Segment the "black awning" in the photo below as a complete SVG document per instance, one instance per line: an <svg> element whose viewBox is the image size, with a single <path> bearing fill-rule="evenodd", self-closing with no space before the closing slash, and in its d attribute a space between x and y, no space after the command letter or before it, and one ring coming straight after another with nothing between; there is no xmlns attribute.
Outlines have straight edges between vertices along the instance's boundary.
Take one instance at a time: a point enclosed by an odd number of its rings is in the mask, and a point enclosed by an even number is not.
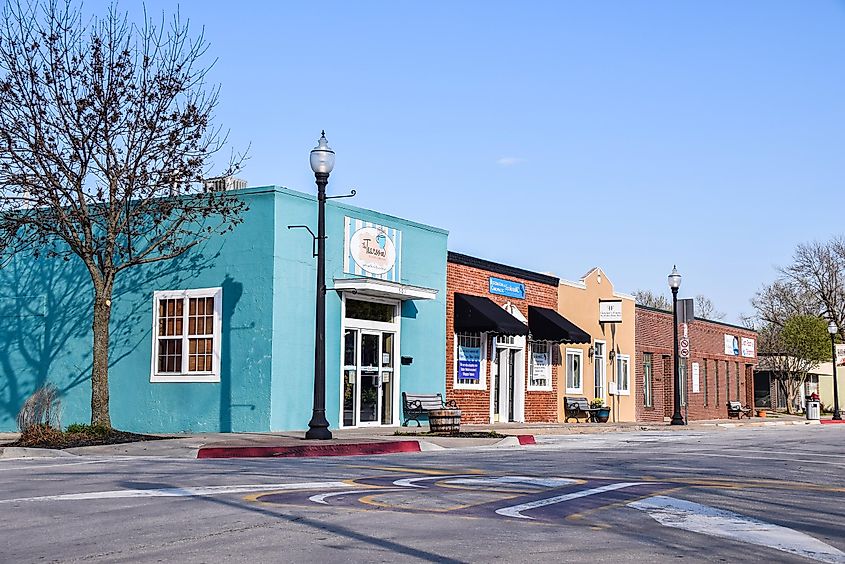
<svg viewBox="0 0 845 564"><path fill-rule="evenodd" d="M593 340L590 335L565 318L556 311L548 308L529 306L528 311L529 328L533 339L577 344L589 343Z"/></svg>
<svg viewBox="0 0 845 564"><path fill-rule="evenodd" d="M454 328L456 332L493 332L508 335L528 335L528 326L510 314L501 307L488 298L484 297L455 293L454 298Z"/></svg>

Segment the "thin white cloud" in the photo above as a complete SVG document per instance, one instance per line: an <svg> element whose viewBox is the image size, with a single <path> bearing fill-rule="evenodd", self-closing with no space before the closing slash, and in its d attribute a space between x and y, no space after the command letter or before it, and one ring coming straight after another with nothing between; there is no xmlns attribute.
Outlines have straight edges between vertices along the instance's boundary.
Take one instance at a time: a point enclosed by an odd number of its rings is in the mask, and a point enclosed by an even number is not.
<svg viewBox="0 0 845 564"><path fill-rule="evenodd" d="M500 157L496 162L501 166L514 166L525 162L525 158L515 157Z"/></svg>

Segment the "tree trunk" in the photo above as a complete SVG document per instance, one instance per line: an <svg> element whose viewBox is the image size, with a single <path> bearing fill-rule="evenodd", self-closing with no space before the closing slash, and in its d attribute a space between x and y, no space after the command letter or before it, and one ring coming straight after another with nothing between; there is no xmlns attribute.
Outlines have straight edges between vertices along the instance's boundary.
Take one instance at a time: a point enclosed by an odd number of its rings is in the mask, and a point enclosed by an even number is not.
<svg viewBox="0 0 845 564"><path fill-rule="evenodd" d="M93 358L91 382L92 387L91 406L91 425L100 425L111 428L109 408L109 387L108 378L110 333L109 328L111 309L111 299L112 289L111 284L95 284L93 321L92 325L93 333Z"/></svg>

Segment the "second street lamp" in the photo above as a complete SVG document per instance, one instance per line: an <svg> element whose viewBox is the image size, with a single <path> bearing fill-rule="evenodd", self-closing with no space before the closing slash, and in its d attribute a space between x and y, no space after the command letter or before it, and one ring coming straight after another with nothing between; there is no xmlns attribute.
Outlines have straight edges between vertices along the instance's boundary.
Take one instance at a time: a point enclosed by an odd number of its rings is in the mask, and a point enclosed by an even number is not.
<svg viewBox="0 0 845 564"><path fill-rule="evenodd" d="M679 363L679 344L678 325L677 302L677 296L681 281L681 276L678 272L675 265L673 270L668 277L668 283L672 292L673 300L673 328L674 350L673 360L674 380L674 409L671 421L671 425L686 425L681 412L681 399Z"/></svg>
<svg viewBox="0 0 845 564"><path fill-rule="evenodd" d="M836 348L834 338L838 330L836 323L831 320L828 326L828 330L831 339L832 353L832 368L833 382L834 404L834 411L832 419L835 420L842 420L839 405L837 374L836 361Z"/></svg>
<svg viewBox="0 0 845 564"><path fill-rule="evenodd" d="M326 295L325 276L325 216L326 188L329 176L334 166L335 153L329 147L323 130L317 146L310 152L310 163L315 176L318 189L318 230L316 238L317 252L316 310L315 341L314 389L312 417L308 424L309 428L305 435L307 439L331 439L332 435L328 428L329 424L325 415L325 299Z"/></svg>

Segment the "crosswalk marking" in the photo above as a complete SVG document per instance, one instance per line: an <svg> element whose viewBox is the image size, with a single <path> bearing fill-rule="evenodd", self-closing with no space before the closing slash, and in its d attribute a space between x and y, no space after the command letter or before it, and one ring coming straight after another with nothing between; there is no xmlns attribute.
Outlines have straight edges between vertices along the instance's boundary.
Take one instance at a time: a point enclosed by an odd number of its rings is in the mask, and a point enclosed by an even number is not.
<svg viewBox="0 0 845 564"><path fill-rule="evenodd" d="M630 503L627 506L646 512L661 525L771 548L823 562L845 564L845 553L813 537L798 531L745 516L729 511L666 496L655 496Z"/></svg>
<svg viewBox="0 0 845 564"><path fill-rule="evenodd" d="M640 485L644 484L644 482L624 482L605 485L600 487L573 492L552 497L503 508L496 510L496 513L503 516L527 519L535 519L522 514L522 512L575 499Z"/></svg>

